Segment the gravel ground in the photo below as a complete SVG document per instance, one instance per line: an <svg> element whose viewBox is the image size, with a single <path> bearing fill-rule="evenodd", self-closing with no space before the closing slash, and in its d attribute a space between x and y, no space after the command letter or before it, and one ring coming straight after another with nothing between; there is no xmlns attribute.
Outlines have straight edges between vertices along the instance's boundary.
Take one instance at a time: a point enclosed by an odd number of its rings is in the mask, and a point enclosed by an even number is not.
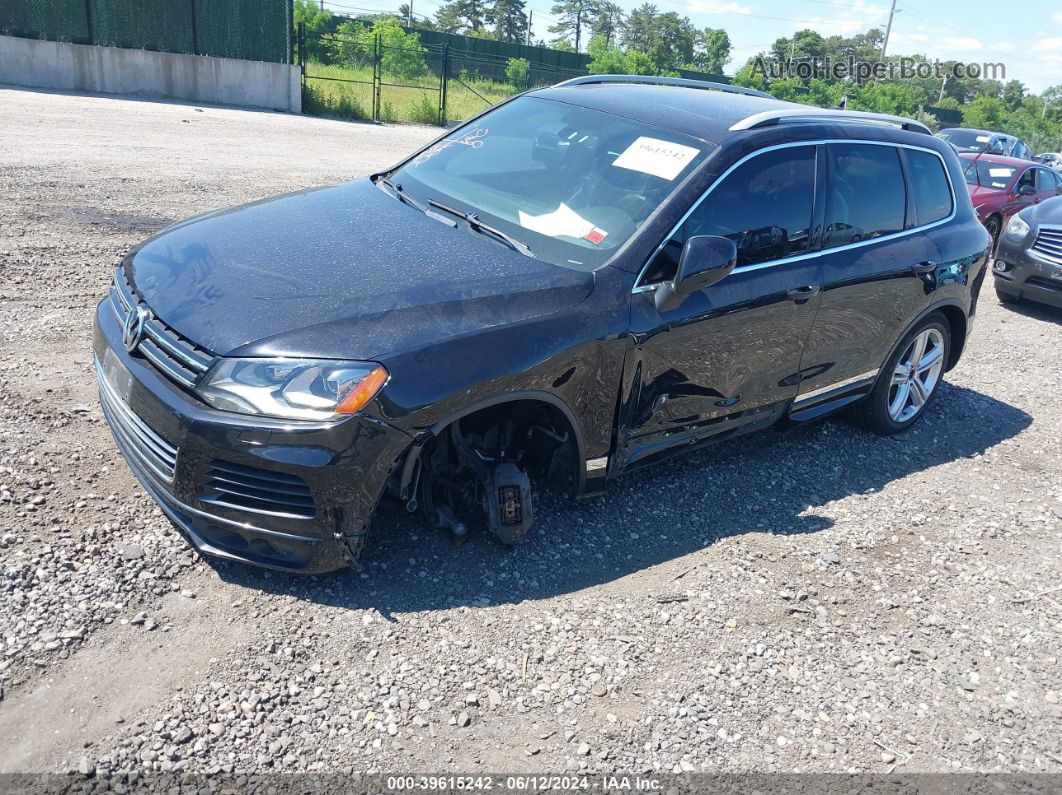
<svg viewBox="0 0 1062 795"><path fill-rule="evenodd" d="M973 340L925 422L899 440L877 438L842 419L795 431L763 434L686 457L611 485L605 496L578 505L543 498L534 535L513 551L477 535L459 549L412 519L382 519L356 573L305 579L203 561L190 551L127 471L102 420L90 368L90 322L115 265L132 244L171 221L212 208L370 173L435 134L431 128L361 125L220 108L0 89L0 771L180 771L357 770L397 772L564 771L1062 771L1062 590L1062 358L1062 312L1002 308L987 289Z"/></svg>

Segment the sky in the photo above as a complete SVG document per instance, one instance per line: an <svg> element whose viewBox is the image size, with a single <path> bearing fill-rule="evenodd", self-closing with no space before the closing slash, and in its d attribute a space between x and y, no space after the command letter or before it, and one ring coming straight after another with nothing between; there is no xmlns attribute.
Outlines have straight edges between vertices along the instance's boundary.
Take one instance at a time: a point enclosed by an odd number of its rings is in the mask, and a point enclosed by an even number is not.
<svg viewBox="0 0 1062 795"><path fill-rule="evenodd" d="M888 47L888 54L923 54L931 58L1005 64L1007 79L1019 79L1033 94L1062 82L1062 14L1058 0L1017 0L1021 13L1010 13L1007 5L991 0L898 0ZM808 27L825 36L836 34L849 36L876 26L884 30L889 14L890 0L651 0L662 12L675 11L690 18L697 27L722 27L729 33L733 45L732 58L725 71L732 75L750 57L769 48L776 39ZM337 11L394 11L403 0L325 0L325 7ZM548 38L552 0L527 0L527 9L533 9L534 38ZM433 16L444 0L413 0L413 11ZM628 11L643 0L617 0Z"/></svg>

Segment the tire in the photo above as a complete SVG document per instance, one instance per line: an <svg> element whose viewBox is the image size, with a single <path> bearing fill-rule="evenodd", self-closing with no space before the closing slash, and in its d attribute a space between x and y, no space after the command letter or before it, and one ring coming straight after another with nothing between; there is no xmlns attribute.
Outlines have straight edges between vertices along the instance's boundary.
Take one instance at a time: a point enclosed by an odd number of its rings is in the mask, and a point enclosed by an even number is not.
<svg viewBox="0 0 1062 795"><path fill-rule="evenodd" d="M873 389L860 406L860 416L863 423L871 430L882 435L894 435L907 430L920 420L939 392L951 347L950 328L946 319L940 312L933 312L906 334L881 371ZM922 350L920 357L923 366L912 374L908 365L920 346ZM897 382L907 371L907 380Z"/></svg>
<svg viewBox="0 0 1062 795"><path fill-rule="evenodd" d="M991 236L993 247L998 240L1001 229L1001 221L999 217L993 215L984 221L984 226Z"/></svg>
<svg viewBox="0 0 1062 795"><path fill-rule="evenodd" d="M1013 305L1021 303L1021 298L1005 292L997 288L996 288L995 292L1000 303Z"/></svg>

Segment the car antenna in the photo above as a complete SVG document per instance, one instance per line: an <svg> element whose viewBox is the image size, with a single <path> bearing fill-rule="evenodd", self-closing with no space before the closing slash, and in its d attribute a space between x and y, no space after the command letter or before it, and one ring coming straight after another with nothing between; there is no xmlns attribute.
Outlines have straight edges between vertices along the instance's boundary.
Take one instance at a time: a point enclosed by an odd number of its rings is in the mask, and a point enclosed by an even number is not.
<svg viewBox="0 0 1062 795"><path fill-rule="evenodd" d="M991 143L991 136L989 136L989 140L984 144L982 148L973 159L964 171L964 175L970 168L974 168L975 179L977 179L978 186L980 186L980 182L978 173L976 169L976 164L979 159L988 149Z"/></svg>

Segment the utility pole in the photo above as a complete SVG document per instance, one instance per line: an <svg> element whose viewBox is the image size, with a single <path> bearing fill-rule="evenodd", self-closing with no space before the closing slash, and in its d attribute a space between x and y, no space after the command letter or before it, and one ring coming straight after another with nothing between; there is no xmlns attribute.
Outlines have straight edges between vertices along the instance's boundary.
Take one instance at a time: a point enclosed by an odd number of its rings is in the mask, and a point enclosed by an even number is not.
<svg viewBox="0 0 1062 795"><path fill-rule="evenodd" d="M943 100L946 86L948 82L950 75L946 73L944 77L938 98L938 105Z"/></svg>
<svg viewBox="0 0 1062 795"><path fill-rule="evenodd" d="M413 0L408 0L407 11L407 27L412 29L413 25Z"/></svg>
<svg viewBox="0 0 1062 795"><path fill-rule="evenodd" d="M530 9L528 15L527 38L527 44L529 47L532 43L533 39L532 24L533 26L533 9Z"/></svg>
<svg viewBox="0 0 1062 795"><path fill-rule="evenodd" d="M319 5L321 13L322 12L324 12L324 0L320 0Z"/></svg>
<svg viewBox="0 0 1062 795"><path fill-rule="evenodd" d="M894 16L896 8L896 0L892 0L888 21L883 43L880 54L879 60L884 61L885 56Z"/></svg>

